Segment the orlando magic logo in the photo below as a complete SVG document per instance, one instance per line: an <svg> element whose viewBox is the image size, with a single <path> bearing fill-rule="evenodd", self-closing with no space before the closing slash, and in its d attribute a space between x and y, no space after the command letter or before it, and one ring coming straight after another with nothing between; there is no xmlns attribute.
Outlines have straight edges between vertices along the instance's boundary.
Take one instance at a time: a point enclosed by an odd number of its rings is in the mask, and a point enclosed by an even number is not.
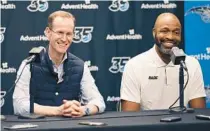
<svg viewBox="0 0 210 131"><path fill-rule="evenodd" d="M121 72L121 74L124 70L124 67L126 63L127 63L130 58L131 57L113 57L112 60L112 65L109 69L110 72L115 73Z"/></svg>
<svg viewBox="0 0 210 131"><path fill-rule="evenodd" d="M109 10L113 11L114 12L120 11L124 12L128 10L129 8L129 4L128 0L113 0L111 5L109 6Z"/></svg>
<svg viewBox="0 0 210 131"><path fill-rule="evenodd" d="M79 42L87 43L91 41L92 37L92 35L93 27L75 27L74 34L75 34L73 40L74 43L81 43Z"/></svg>
<svg viewBox="0 0 210 131"><path fill-rule="evenodd" d="M32 0L31 3L27 8L29 11L34 12L38 11L43 12L47 10L49 5L48 4L47 0Z"/></svg>
<svg viewBox="0 0 210 131"><path fill-rule="evenodd" d="M6 30L6 28L4 27L0 27L0 42L1 44L4 40L4 34Z"/></svg>
<svg viewBox="0 0 210 131"><path fill-rule="evenodd" d="M194 13L200 15L201 19L206 23L210 23L210 6L208 5L204 6L202 6L194 7L188 10L185 14L185 16L191 13Z"/></svg>
<svg viewBox="0 0 210 131"><path fill-rule="evenodd" d="M0 91L1 95L1 108L3 106L5 102L4 97L6 95L6 91Z"/></svg>

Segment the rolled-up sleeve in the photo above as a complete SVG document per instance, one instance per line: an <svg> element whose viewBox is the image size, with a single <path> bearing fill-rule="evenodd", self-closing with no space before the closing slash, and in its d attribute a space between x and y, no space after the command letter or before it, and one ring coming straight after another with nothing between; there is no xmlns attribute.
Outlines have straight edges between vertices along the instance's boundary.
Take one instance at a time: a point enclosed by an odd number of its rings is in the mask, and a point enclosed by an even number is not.
<svg viewBox="0 0 210 131"><path fill-rule="evenodd" d="M97 87L95 84L95 81L90 72L88 67L86 66L88 65L84 65L84 69L83 76L81 82L81 93L82 91L81 99L81 103L85 105L88 104L92 104L98 107L99 111L99 113L100 113L104 112L105 108L105 104L104 100Z"/></svg>

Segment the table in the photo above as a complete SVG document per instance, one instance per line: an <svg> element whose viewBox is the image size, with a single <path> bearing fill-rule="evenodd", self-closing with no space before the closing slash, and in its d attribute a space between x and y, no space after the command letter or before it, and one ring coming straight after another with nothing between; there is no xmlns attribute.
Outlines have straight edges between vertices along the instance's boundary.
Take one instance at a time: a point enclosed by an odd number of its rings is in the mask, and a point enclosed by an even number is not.
<svg viewBox="0 0 210 131"><path fill-rule="evenodd" d="M38 125L36 128L24 129L21 130L34 131L90 131L99 131L97 130L104 131L210 131L210 120L199 120L194 117L199 114L210 115L210 109L195 109L194 113L171 113L167 110L146 111L136 112L105 112L105 113L93 116L89 116L81 118L75 118L53 117L47 117L43 119L28 120L24 119L18 119L17 116L12 115L10 116L6 116L7 119L5 121L1 121L1 130L5 130L2 127L17 124L30 123ZM168 117L170 116L179 116L183 119L181 121L168 123L164 122L160 122L160 118ZM102 122L108 124L105 126L97 126L79 125L78 123L83 121Z"/></svg>

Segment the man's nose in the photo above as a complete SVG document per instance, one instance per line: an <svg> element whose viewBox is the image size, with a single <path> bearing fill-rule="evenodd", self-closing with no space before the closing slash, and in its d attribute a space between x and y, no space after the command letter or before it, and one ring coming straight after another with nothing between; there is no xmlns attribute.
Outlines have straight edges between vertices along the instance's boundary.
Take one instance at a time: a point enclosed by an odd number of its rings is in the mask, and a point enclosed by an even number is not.
<svg viewBox="0 0 210 131"><path fill-rule="evenodd" d="M171 39L173 39L174 35L173 36L173 32L168 32L166 36L166 38Z"/></svg>
<svg viewBox="0 0 210 131"><path fill-rule="evenodd" d="M63 34L61 38L61 40L66 41L67 39L67 35L65 34Z"/></svg>

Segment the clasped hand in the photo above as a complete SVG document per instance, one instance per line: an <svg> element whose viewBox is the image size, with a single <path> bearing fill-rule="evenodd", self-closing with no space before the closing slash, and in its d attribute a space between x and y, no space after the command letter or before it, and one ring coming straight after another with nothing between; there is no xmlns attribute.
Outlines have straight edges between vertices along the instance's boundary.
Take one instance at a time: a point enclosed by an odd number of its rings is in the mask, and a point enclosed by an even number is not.
<svg viewBox="0 0 210 131"><path fill-rule="evenodd" d="M63 100L63 103L59 108L61 115L68 117L81 117L85 115L84 106L81 106L81 105L78 101L74 100L70 101L66 100Z"/></svg>

